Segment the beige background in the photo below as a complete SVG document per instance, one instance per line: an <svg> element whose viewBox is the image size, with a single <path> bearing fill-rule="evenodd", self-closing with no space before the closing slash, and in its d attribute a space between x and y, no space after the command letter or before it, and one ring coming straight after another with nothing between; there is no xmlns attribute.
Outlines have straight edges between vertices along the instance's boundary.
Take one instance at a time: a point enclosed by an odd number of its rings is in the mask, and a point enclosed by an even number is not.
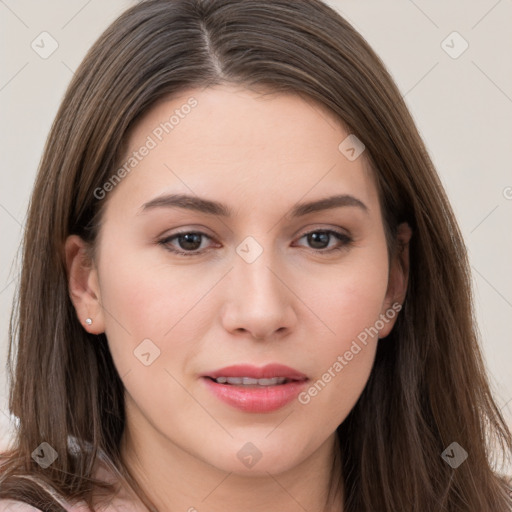
<svg viewBox="0 0 512 512"><path fill-rule="evenodd" d="M512 31L512 1L508 0L427 0L344 0L328 2L343 14L368 41L384 61L403 94L451 199L467 244L474 275L476 310L482 336L482 345L498 404L510 420L512 416L512 280L511 276L512 246L512 152ZM48 1L0 0L0 44L3 49L0 66L1 150L0 185L0 378L0 432L7 427L5 372L9 312L17 281L19 266L15 259L21 237L28 200L46 136L70 78L87 50L107 25L121 12L135 2L116 0L105 2L98 0ZM46 59L41 58L30 46L44 30L58 42L58 49ZM441 44L455 30L470 46L457 58L452 58L445 50L456 53L462 48L463 40L453 35Z"/></svg>

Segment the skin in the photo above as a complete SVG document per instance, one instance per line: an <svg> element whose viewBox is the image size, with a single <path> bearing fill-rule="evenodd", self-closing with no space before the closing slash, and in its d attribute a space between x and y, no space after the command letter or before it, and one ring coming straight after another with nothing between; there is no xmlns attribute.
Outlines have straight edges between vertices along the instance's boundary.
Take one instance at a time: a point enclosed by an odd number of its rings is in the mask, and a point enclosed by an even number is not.
<svg viewBox="0 0 512 512"><path fill-rule="evenodd" d="M364 154L350 162L337 147L349 135L326 108L295 94L265 94L231 85L204 89L193 89L153 107L130 134L127 156L142 146L155 129L193 96L199 104L102 200L107 202L94 262L87 260L84 241L72 234L65 243L71 297L82 325L91 333L106 333L113 359L125 386L127 422L122 448L126 461L159 510L222 511L231 510L272 511L296 511L299 505L308 511L341 510L344 491L339 490L332 508L324 508L334 448L335 430L349 414L368 381L378 340L372 339L307 405L295 400L278 411L257 414L240 411L218 400L204 385L201 375L228 365L246 363L260 366L277 361L303 372L313 384L350 348L353 341L396 303L403 304L407 284L409 227L402 224L398 235L404 249L389 262L377 190ZM180 208L156 208L140 213L142 204L164 193L188 193L224 203L234 212L231 219ZM315 200L337 194L351 194L367 207L345 206L293 218L288 214L296 203ZM193 250L177 237L167 243L168 247L202 253L191 257L174 254L157 242L182 230L205 232ZM247 263L235 250L248 235L253 237L264 251L253 263ZM143 339L151 339L161 354L147 367L133 355ZM253 467L247 468L236 455L250 441L263 455ZM352 238L348 245L334 236L316 242L304 234L334 229ZM379 338L389 335L397 316L379 329Z"/></svg>

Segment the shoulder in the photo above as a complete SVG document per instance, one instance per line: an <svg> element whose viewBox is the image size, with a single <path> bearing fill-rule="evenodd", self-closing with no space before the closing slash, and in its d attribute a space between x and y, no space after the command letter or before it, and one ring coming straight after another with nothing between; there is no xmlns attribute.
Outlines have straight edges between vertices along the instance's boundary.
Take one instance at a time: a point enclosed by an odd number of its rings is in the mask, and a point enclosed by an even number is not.
<svg viewBox="0 0 512 512"><path fill-rule="evenodd" d="M11 500L0 499L0 512L41 512L40 510L28 504L22 502Z"/></svg>
<svg viewBox="0 0 512 512"><path fill-rule="evenodd" d="M141 507L138 498L133 492L129 486L125 487L122 476L109 457L100 450L96 460L92 475L94 479L115 485L118 489L114 496L110 501L106 508L101 508L102 512L126 512L131 511L136 512L147 509ZM34 475L21 475L22 478L29 480L52 496L53 499L61 505L62 509L68 512L92 512L83 500L72 504L52 487L49 486ZM27 503L13 499L0 499L0 512L45 512Z"/></svg>
<svg viewBox="0 0 512 512"><path fill-rule="evenodd" d="M7 499L0 499L0 512L44 512L39 509L26 503L18 501ZM64 507L67 512L90 512L90 509L84 505L76 505L74 506L66 506Z"/></svg>

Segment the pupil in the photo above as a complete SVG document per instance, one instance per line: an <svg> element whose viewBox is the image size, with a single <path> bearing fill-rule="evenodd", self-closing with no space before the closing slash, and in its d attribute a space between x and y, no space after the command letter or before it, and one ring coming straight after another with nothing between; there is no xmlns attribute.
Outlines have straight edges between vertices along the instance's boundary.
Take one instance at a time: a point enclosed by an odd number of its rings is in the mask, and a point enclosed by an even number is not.
<svg viewBox="0 0 512 512"><path fill-rule="evenodd" d="M325 232L316 232L314 233L310 233L308 236L308 242L315 248L324 248L323 245L328 245L329 238L329 234ZM320 243L321 247L315 246L316 243Z"/></svg>
<svg viewBox="0 0 512 512"><path fill-rule="evenodd" d="M182 235L179 240L180 240L180 247L183 249L187 249L192 250L197 249L200 245L201 239L201 235L196 233L187 233L189 234ZM185 243L181 242L185 241Z"/></svg>

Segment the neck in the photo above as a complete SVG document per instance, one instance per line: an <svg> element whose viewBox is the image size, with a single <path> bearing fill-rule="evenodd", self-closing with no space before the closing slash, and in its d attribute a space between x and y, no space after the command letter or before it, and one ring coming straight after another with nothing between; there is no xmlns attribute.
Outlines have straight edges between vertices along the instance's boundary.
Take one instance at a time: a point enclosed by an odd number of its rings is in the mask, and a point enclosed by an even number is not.
<svg viewBox="0 0 512 512"><path fill-rule="evenodd" d="M270 474L250 475L224 471L184 450L155 430L148 431L130 427L127 420L121 447L122 457L130 472L148 498L152 501L158 512L181 510L189 512L223 512L227 510L246 510L249 503L251 512L295 512L301 509L311 512L341 512L343 508L343 489L335 489L328 504L329 481L338 482L340 473L339 457L334 458L335 450L339 450L336 435L332 435L314 452L298 465L278 474Z"/></svg>

